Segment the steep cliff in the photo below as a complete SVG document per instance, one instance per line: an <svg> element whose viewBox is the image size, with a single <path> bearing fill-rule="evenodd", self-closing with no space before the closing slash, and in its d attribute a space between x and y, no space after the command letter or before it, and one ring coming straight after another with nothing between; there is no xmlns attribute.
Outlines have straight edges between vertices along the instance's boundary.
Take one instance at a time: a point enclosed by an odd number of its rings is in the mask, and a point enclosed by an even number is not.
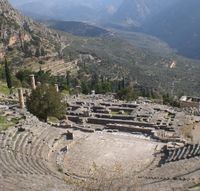
<svg viewBox="0 0 200 191"><path fill-rule="evenodd" d="M58 36L54 34L42 24L34 22L34 21L23 15L11 6L7 0L1 0L0 3L0 58L3 58L4 56L9 57L10 60L14 59L17 60L16 57L19 57L18 61L19 60L24 57L31 57L34 55L37 48L43 48L47 52L49 52L49 54L54 53L58 51L60 47L60 42Z"/></svg>

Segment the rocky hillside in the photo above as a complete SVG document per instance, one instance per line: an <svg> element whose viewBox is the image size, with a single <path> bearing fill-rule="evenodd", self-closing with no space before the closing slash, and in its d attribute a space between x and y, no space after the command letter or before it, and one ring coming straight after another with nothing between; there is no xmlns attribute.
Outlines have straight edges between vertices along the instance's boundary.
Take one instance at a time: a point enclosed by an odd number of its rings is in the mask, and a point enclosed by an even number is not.
<svg viewBox="0 0 200 191"><path fill-rule="evenodd" d="M200 35L199 25L200 15L199 11L200 1L196 0L190 1L192 0L124 0L117 12L114 14L113 19L114 22L118 23L119 27L121 25L125 28L119 28L131 31L137 31L149 34L155 36L168 43L171 48L176 48L179 54L191 58L200 59L199 53Z"/></svg>
<svg viewBox="0 0 200 191"><path fill-rule="evenodd" d="M48 29L43 25L35 22L20 13L11 6L7 0L1 0L0 5L0 58L7 57L11 60L15 62L15 64L23 64L25 58L30 58L35 57L36 51L37 49L45 51L45 55L50 55L54 54L60 50L60 41L57 35Z"/></svg>
<svg viewBox="0 0 200 191"><path fill-rule="evenodd" d="M172 4L179 0L123 0L122 4L114 15L113 18L114 21L118 22L122 22L127 24L128 25L140 26L145 22L151 20L149 19L153 17L156 15L161 12Z"/></svg>
<svg viewBox="0 0 200 191"><path fill-rule="evenodd" d="M118 84L125 76L126 85L137 85L138 87L152 89L164 93L168 93L172 95L179 95L183 93L190 95L194 95L199 96L200 88L200 81L198 77L200 68L199 61L196 61L178 57L172 53L166 56L153 53L149 51L142 50L132 45L111 37L89 37L74 36L62 31L53 32L41 24L35 22L27 18L11 7L7 0L3 0L1 3L0 17L1 37L0 45L1 49L1 58L6 56L15 69L23 68L31 70L37 71L41 68L46 71L51 70L53 75L61 76L66 74L66 71L70 71L73 87L85 81L89 83L95 80L109 80L113 86L113 90L117 90Z"/></svg>
<svg viewBox="0 0 200 191"><path fill-rule="evenodd" d="M108 36L110 35L109 31L106 30L92 25L87 24L87 23L72 21L60 21L50 20L46 20L46 23L49 29L50 28L57 30L64 31L77 36L93 37L104 36Z"/></svg>
<svg viewBox="0 0 200 191"><path fill-rule="evenodd" d="M146 22L143 26L149 34L156 36L161 39L165 41L172 47L177 49L179 54L196 59L200 59L199 51L200 47L200 30L199 26L200 20L200 14L199 10L200 2L199 0L180 0L154 17L150 22Z"/></svg>

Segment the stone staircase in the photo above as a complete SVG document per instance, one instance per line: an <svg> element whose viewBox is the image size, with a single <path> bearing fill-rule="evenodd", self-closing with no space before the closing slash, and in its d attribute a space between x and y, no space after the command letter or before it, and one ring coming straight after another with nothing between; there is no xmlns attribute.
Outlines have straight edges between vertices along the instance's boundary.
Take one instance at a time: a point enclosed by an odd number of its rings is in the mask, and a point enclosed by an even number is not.
<svg viewBox="0 0 200 191"><path fill-rule="evenodd" d="M6 131L0 131L0 179L1 191L20 190L63 190L70 190L70 187L61 179L65 176L58 171L57 167L55 154L58 152L60 143L67 141L65 136L62 132L55 128L45 123L41 122L36 118L27 112L24 117L25 119L20 120L19 124L15 127L11 127Z"/></svg>

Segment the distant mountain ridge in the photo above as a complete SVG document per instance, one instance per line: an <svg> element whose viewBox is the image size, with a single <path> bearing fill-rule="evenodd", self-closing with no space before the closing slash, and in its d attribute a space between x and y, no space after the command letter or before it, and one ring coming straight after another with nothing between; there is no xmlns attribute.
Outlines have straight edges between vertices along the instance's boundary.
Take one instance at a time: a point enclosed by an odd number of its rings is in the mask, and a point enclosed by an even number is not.
<svg viewBox="0 0 200 191"><path fill-rule="evenodd" d="M176 49L179 54L192 58L200 59L199 48L200 50L200 14L199 10L200 2L199 0L117 0L94 0L46 0L42 1L36 0L9 0L13 3L20 5L16 7L25 14L33 18L52 18L57 20L74 21L84 21L92 23L102 23L101 26L123 30L146 33L150 35L155 36L168 43L171 48Z"/></svg>
<svg viewBox="0 0 200 191"><path fill-rule="evenodd" d="M155 36L167 42L171 48L177 49L178 53L184 56L191 58L200 59L199 48L200 50L200 11L199 13L200 1L198 0L135 0L124 0L118 10L113 16L113 21L121 24L126 27L125 30L134 31L138 31Z"/></svg>
<svg viewBox="0 0 200 191"><path fill-rule="evenodd" d="M7 0L0 1L0 22L1 29L0 50L0 55L1 61L6 56L11 64L17 69L28 69L36 71L41 69L47 71L51 70L53 74L58 76L66 74L66 70L70 70L73 75L78 79L91 80L93 76L97 75L101 79L108 79L117 87L119 80L121 81L124 75L127 85L135 85L165 93L169 92L172 95L179 95L183 92L189 95L193 94L198 96L200 91L200 78L199 80L200 61L191 60L180 57L172 53L166 55L162 54L158 54L140 49L135 46L115 38L106 38L102 37L90 38L74 36L64 32L47 29L44 25L33 21L17 11L9 4ZM132 35L128 38L133 38ZM143 41L144 44L148 41Z"/></svg>
<svg viewBox="0 0 200 191"><path fill-rule="evenodd" d="M156 15L161 12L165 9L173 4L177 1L180 1L178 0L123 0L122 4L121 5L117 11L113 16L113 20L119 22L127 22L127 24L133 25L140 26L145 22L151 20L149 19L153 17Z"/></svg>
<svg viewBox="0 0 200 191"><path fill-rule="evenodd" d="M179 54L192 58L200 59L199 48L200 50L200 11L199 13L200 1L198 0L179 0L174 4L160 13L149 22L147 22L142 26L147 29L147 33L155 36L167 42L172 47L177 49Z"/></svg>
<svg viewBox="0 0 200 191"><path fill-rule="evenodd" d="M86 23L74 21L66 21L48 20L39 20L37 21L45 23L48 27L49 28L66 32L77 36L90 37L103 37L110 36L110 32L104 29L94 26L90 25Z"/></svg>
<svg viewBox="0 0 200 191"><path fill-rule="evenodd" d="M107 17L114 14L122 1L123 0L108 0L110 1L104 0L94 0L96 1L90 0L51 0L47 1L47 0L42 1L34 0L28 1L30 0L21 0L23 1L15 0L10 0L11 3L19 10L23 13L29 16L33 17L38 18L42 16L46 18L63 20L74 21L92 21L101 19L105 19L107 15Z"/></svg>

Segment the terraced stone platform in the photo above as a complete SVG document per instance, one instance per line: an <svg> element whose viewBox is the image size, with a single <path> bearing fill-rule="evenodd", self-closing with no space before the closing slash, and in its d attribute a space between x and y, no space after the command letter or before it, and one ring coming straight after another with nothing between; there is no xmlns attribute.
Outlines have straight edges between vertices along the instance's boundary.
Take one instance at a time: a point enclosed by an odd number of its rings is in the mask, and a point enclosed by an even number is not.
<svg viewBox="0 0 200 191"><path fill-rule="evenodd" d="M117 179L117 180L126 182L120 191L186 191L191 186L200 182L200 152L198 143L191 144L187 144L181 147L165 151L162 143L148 134L136 133L104 128L104 125L99 125L91 124L89 130L95 130L86 132L81 131L83 124L79 123L76 124L69 121L64 125L62 124L54 126L40 121L34 116L27 112L26 109L20 109L16 107L4 110L4 114L9 119L21 116L21 119L17 125L0 132L0 190L5 191L19 190L54 191L72 191L77 190L77 186L70 184L66 181L69 177L69 173L72 172L72 179L83 181L87 179L86 175L94 163L103 169L103 173L112 172L116 164L120 164L123 171L124 179ZM66 135L67 131L73 132L73 140L68 139ZM104 181L101 186L104 188L106 182ZM162 114L169 113L162 110ZM163 117L162 124L166 118ZM117 116L123 119L124 116ZM169 122L174 122L171 118ZM84 125L84 130L88 129ZM142 119L145 117L143 112ZM103 190L112 190L111 188ZM183 119L182 115L179 119ZM167 126L171 124L163 124ZM178 124L175 128L179 128ZM90 178L90 181L94 180ZM85 190L81 188L79 190Z"/></svg>

